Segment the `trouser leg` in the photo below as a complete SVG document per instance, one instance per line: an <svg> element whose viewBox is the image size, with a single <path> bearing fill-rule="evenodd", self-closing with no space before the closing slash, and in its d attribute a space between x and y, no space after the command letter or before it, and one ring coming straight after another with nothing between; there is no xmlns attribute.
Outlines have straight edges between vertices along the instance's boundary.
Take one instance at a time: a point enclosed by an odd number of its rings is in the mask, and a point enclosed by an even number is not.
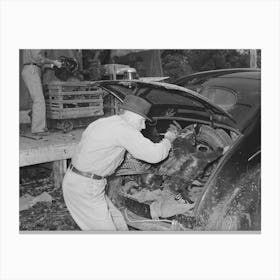
<svg viewBox="0 0 280 280"><path fill-rule="evenodd" d="M105 190L106 180L92 180L76 174L68 170L63 181L63 194L66 205L71 215L75 221L82 230L96 230L109 231L118 230L114 223L105 197Z"/></svg>
<svg viewBox="0 0 280 280"><path fill-rule="evenodd" d="M29 66L25 66L23 70L22 75L24 81L29 91L31 98L33 102L32 109L32 125L31 129L32 133L35 133L44 131L46 127L46 109L41 80L40 75L40 70L37 66L33 66L31 65Z"/></svg>

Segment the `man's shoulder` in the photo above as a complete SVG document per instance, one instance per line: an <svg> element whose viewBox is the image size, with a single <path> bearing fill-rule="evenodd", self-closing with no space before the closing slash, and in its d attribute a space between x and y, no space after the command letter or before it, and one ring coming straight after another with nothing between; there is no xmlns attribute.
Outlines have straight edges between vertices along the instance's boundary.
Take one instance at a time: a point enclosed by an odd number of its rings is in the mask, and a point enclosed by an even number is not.
<svg viewBox="0 0 280 280"><path fill-rule="evenodd" d="M91 130L97 128L104 128L110 126L116 126L121 124L122 122L119 116L113 115L114 116L110 116L102 117L96 120L89 124L86 130Z"/></svg>

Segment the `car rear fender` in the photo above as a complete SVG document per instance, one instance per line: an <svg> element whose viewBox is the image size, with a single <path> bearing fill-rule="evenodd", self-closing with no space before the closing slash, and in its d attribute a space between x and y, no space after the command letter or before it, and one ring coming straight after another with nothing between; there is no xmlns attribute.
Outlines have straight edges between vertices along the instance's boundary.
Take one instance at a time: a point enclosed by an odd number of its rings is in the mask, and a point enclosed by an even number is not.
<svg viewBox="0 0 280 280"><path fill-rule="evenodd" d="M204 191L198 201L194 210L194 214L200 224L205 227L219 205L225 205L230 202L231 198L236 198L237 192L246 193L247 199L256 203L257 197L260 192L260 184L253 192L249 192L250 184L246 183L246 185L239 183L244 181L244 178L248 177L255 166L260 165L260 156L255 156L255 147L249 147L252 146L252 138L254 134L247 136L242 135L238 137L236 141L227 153L222 158L211 175L205 187ZM256 160L248 160L253 157ZM256 184L252 180L252 185Z"/></svg>

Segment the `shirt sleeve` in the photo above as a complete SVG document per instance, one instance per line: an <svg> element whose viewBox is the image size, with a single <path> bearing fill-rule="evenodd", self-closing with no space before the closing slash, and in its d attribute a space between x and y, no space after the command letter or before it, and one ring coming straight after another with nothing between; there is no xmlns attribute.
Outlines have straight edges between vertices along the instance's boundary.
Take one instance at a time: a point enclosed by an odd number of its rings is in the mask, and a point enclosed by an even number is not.
<svg viewBox="0 0 280 280"><path fill-rule="evenodd" d="M44 64L53 63L53 60L52 59L48 59L48 58L44 56L43 50L39 50L33 49L35 50L31 50L32 56L32 57L34 61L35 62L39 64Z"/></svg>
<svg viewBox="0 0 280 280"><path fill-rule="evenodd" d="M156 163L161 161L167 157L171 148L171 144L169 140L164 139L159 143L154 143L150 140L142 135L140 132L135 129L128 127L123 129L119 135L119 141L122 146L134 157L141 160L145 161L149 163Z"/></svg>
<svg viewBox="0 0 280 280"><path fill-rule="evenodd" d="M33 49L31 50L30 51L32 58L33 61L39 64L43 64L44 62L44 57L42 53L41 54L41 50Z"/></svg>

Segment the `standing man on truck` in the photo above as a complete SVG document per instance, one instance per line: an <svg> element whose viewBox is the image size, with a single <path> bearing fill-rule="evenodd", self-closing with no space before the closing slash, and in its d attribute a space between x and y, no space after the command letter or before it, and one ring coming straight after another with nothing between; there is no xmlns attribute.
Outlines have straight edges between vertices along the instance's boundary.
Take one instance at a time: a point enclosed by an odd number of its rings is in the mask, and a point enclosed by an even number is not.
<svg viewBox="0 0 280 280"><path fill-rule="evenodd" d="M48 130L46 126L46 110L45 101L43 93L41 77L41 69L43 65L48 65L51 69L55 66L59 68L63 65L58 60L54 60L46 58L43 53L43 50L37 49L30 49L28 50L23 50L23 66L22 75L24 82L27 87L33 103L32 108L32 120L31 131L33 135L43 136L48 134Z"/></svg>

